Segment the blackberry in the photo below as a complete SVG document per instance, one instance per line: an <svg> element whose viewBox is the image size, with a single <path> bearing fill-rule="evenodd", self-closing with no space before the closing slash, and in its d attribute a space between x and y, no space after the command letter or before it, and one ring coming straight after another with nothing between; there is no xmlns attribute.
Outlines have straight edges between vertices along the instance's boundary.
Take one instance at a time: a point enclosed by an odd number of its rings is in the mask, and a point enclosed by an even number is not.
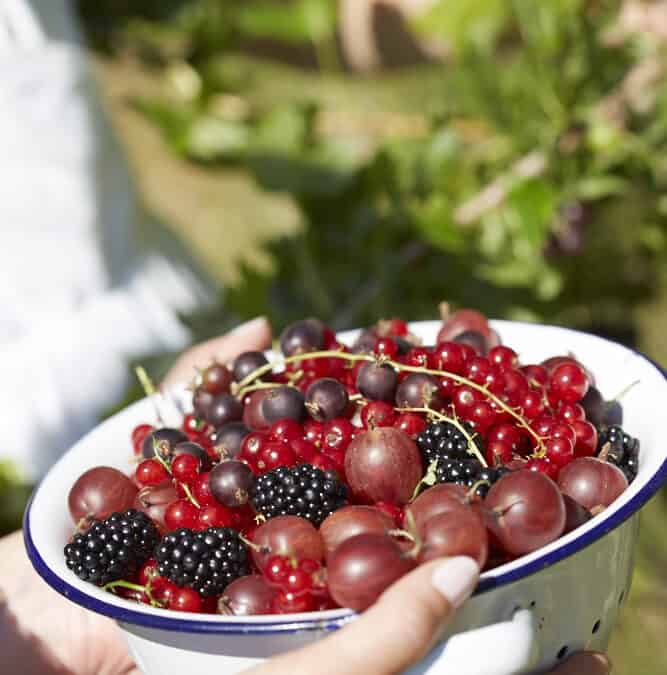
<svg viewBox="0 0 667 675"><path fill-rule="evenodd" d="M104 521L94 521L85 532L76 534L64 549L66 565L81 579L100 586L124 578L131 578L151 555L159 537L157 529L148 516L132 508L121 513L115 512Z"/></svg>
<svg viewBox="0 0 667 675"><path fill-rule="evenodd" d="M608 444L606 451L606 460L620 468L623 472L630 483L636 478L638 470L638 460L640 445L639 440L626 433L620 425L613 425L609 427L603 427L598 430L598 443L597 452L598 456Z"/></svg>
<svg viewBox="0 0 667 675"><path fill-rule="evenodd" d="M424 466L428 466L437 459L435 474L437 483L457 483L469 488L479 481L486 481L491 485L508 470L503 467L484 467L480 461L469 452L469 444L465 436L455 425L448 422L443 421L429 424L424 431L417 436L416 442L424 461ZM476 493L483 498L489 490L490 485L484 484L477 487Z"/></svg>
<svg viewBox="0 0 667 675"><path fill-rule="evenodd" d="M229 583L249 573L248 552L237 531L231 528L220 528L213 527L200 531L184 528L171 532L163 537L155 549L158 573L180 587L188 587L193 589L203 598L220 595Z"/></svg>
<svg viewBox="0 0 667 675"><path fill-rule="evenodd" d="M267 518L283 515L296 515L307 519L316 525L320 524L326 517L346 503L347 495L347 487L331 472L326 472L309 464L302 464L293 468L279 467L255 479L251 492L251 502L255 510Z"/></svg>
<svg viewBox="0 0 667 675"><path fill-rule="evenodd" d="M475 484L482 481L487 481L477 486L475 494L484 498L493 484L503 475L510 471L505 467L485 467L476 459L471 459L438 461L435 469L436 483L455 483L471 489Z"/></svg>
<svg viewBox="0 0 667 675"><path fill-rule="evenodd" d="M415 439L424 461L424 466L428 466L436 458L440 463L450 460L473 460L474 456L470 454L468 442L464 434L454 425L448 422L435 422L428 425Z"/></svg>

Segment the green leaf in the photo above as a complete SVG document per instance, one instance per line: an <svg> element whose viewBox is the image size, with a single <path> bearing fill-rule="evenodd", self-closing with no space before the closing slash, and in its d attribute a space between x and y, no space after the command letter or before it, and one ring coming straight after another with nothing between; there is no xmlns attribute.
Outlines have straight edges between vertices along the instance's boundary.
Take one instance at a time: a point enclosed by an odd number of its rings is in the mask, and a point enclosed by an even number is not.
<svg viewBox="0 0 667 675"><path fill-rule="evenodd" d="M312 111L309 107L301 106L284 106L277 107L261 118L257 125L253 141L253 150L262 151L283 152L288 154L297 153L304 149L311 133L312 123Z"/></svg>
<svg viewBox="0 0 667 675"><path fill-rule="evenodd" d="M599 176L592 176L581 179L577 184L575 190L576 196L580 199L587 201L595 200L614 195L623 194L627 187L627 181L617 176L611 175L601 175Z"/></svg>
<svg viewBox="0 0 667 675"><path fill-rule="evenodd" d="M413 206L413 215L416 226L434 245L444 250L452 252L463 252L466 242L464 233L454 222L452 218L452 205L443 193L435 193L429 197L425 203Z"/></svg>
<svg viewBox="0 0 667 675"><path fill-rule="evenodd" d="M211 116L203 116L196 120L190 127L185 139L185 148L188 155L195 159L203 161L237 158L247 150L250 137L250 132L247 126L238 122L234 122Z"/></svg>
<svg viewBox="0 0 667 675"><path fill-rule="evenodd" d="M549 232L555 213L557 205L557 196L551 185L540 179L530 179L519 183L510 192L507 199L507 216L512 222L515 228L515 235L525 240L534 251L541 249Z"/></svg>
<svg viewBox="0 0 667 675"><path fill-rule="evenodd" d="M508 3L501 0L441 0L414 21L415 28L420 32L441 37L460 52L469 47L485 52L492 51L501 32L504 28L509 17Z"/></svg>
<svg viewBox="0 0 667 675"><path fill-rule="evenodd" d="M248 36L275 39L297 44L310 42L317 43L332 37L336 29L336 8L333 0L295 0L288 3L278 3L265 1L247 3L239 10L238 21L239 30Z"/></svg>

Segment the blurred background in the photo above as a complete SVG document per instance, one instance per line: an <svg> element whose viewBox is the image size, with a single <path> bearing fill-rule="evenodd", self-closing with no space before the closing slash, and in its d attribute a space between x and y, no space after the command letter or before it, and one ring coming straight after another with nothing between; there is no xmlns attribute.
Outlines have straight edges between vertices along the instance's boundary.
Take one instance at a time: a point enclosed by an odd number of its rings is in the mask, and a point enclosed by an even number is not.
<svg viewBox="0 0 667 675"><path fill-rule="evenodd" d="M667 355L667 1L624 0L268 0L79 0L78 7L99 91L128 157L144 206L180 240L220 290L218 304L184 319L199 340L260 313L268 315L277 329L295 319L314 314L339 329L368 324L380 317L436 318L438 301L477 308L494 317L563 324L602 334L638 348L665 366ZM610 651L618 673L667 673L664 633L667 626L667 543L664 536L667 498L663 493L646 508L634 587ZM0 478L4 530L12 526L28 490L7 469ZM174 357L158 354L143 362L157 380ZM119 406L141 394L133 388Z"/></svg>

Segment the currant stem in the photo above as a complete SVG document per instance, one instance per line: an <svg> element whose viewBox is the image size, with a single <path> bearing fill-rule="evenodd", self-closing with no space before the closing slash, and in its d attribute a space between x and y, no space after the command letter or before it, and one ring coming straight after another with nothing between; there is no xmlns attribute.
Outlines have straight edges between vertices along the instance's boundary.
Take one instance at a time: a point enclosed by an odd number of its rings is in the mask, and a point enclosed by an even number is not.
<svg viewBox="0 0 667 675"><path fill-rule="evenodd" d="M440 377L447 377L460 384L464 384L480 392L488 399L494 402L497 406L515 419L520 427L526 430L528 434L532 436L541 452L546 452L542 439L528 423L525 418L510 406L488 390L488 388L458 374L443 370L438 370L404 364L391 360L383 362L392 367L398 372L408 372L429 374ZM378 360L377 355L361 354L352 354L336 350L324 350L280 358L271 363L265 364L251 373L239 383L239 389L241 390L257 378L272 371L274 367L306 359L328 358L332 357L350 361L369 361L373 362Z"/></svg>
<svg viewBox="0 0 667 675"><path fill-rule="evenodd" d="M110 591L118 587L126 588L130 590L134 590L140 592L145 593L147 589L143 586L122 580L117 580L108 583L103 586L103 590Z"/></svg>
<svg viewBox="0 0 667 675"><path fill-rule="evenodd" d="M170 466L160 452L164 450L166 455L169 450L169 445L167 441L158 441L155 439L153 439L153 447L154 457L163 467L169 475L172 475L171 468Z"/></svg>
<svg viewBox="0 0 667 675"><path fill-rule="evenodd" d="M374 356L363 354L352 354L336 350L325 350L321 351L311 352L297 354L289 357L282 357L275 360L260 367L246 376L242 381L238 383L239 389L241 389L260 377L270 372L277 366L301 361L305 359L322 358L339 358L351 361L371 361L376 360Z"/></svg>
<svg viewBox="0 0 667 675"><path fill-rule="evenodd" d="M157 404L152 398L156 393L158 393L151 379L144 368L142 366L138 366L134 369L137 378L146 396L147 397L152 399L154 411L157 420L163 427L165 423Z"/></svg>
<svg viewBox="0 0 667 675"><path fill-rule="evenodd" d="M480 392L486 397L495 403L506 412L516 419L520 426L525 429L536 440L538 445L541 450L545 450L541 437L532 429L523 416L518 413L510 406L489 391L487 387L478 384L460 375L450 372L411 366L405 364L401 364L390 360L388 364L397 369L407 372L416 372L429 374L442 377L447 377L460 384L464 384Z"/></svg>
<svg viewBox="0 0 667 675"><path fill-rule="evenodd" d="M473 454L485 469L488 465L483 455L476 444L473 438L459 421L455 418L451 418L428 407L397 407L396 411L407 412L425 413L433 418L450 423L464 436L469 446L471 455Z"/></svg>
<svg viewBox="0 0 667 675"><path fill-rule="evenodd" d="M392 529L387 532L390 536L401 537L405 538L414 543L415 542L415 538L411 533L406 530L398 529Z"/></svg>
<svg viewBox="0 0 667 675"><path fill-rule="evenodd" d="M410 500L411 502L415 500L425 486L432 486L437 482L436 470L438 462L438 458L432 460L427 469L424 475L416 486Z"/></svg>
<svg viewBox="0 0 667 675"><path fill-rule="evenodd" d="M248 393L259 390L277 388L283 386L290 386L289 384L283 385L283 383L271 382L260 382L240 388L238 385L234 388L236 389L235 395L239 398L242 398Z"/></svg>
<svg viewBox="0 0 667 675"><path fill-rule="evenodd" d="M182 482L180 484L187 498L196 508L200 509L201 507L200 505L193 495L189 487L186 483Z"/></svg>
<svg viewBox="0 0 667 675"><path fill-rule="evenodd" d="M238 535L240 540L247 546L253 550L258 553L263 551L263 547L257 544L246 538L243 534L239 533Z"/></svg>
<svg viewBox="0 0 667 675"><path fill-rule="evenodd" d="M607 405L613 403L618 402L631 390L640 383L639 378L626 386L609 401Z"/></svg>

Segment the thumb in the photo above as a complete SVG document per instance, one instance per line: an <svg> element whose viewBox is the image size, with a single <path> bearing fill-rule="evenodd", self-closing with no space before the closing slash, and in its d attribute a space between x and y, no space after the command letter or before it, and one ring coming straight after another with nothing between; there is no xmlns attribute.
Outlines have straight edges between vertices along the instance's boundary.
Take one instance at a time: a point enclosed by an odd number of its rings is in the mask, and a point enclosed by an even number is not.
<svg viewBox="0 0 667 675"><path fill-rule="evenodd" d="M358 675L366 673L377 675L401 672L425 656L441 635L442 629L475 588L479 574L479 566L471 558L460 556L430 562L419 567L386 590L376 603L358 619L328 638L303 649L276 658L251 671L252 675L279 675L298 672L316 672L320 675Z"/></svg>
<svg viewBox="0 0 667 675"><path fill-rule="evenodd" d="M169 386L192 379L197 369L207 367L214 359L223 364L232 360L242 352L256 350L261 351L271 346L271 327L266 317L258 317L239 326L223 335L195 345L181 354L174 365L164 378L162 386Z"/></svg>

